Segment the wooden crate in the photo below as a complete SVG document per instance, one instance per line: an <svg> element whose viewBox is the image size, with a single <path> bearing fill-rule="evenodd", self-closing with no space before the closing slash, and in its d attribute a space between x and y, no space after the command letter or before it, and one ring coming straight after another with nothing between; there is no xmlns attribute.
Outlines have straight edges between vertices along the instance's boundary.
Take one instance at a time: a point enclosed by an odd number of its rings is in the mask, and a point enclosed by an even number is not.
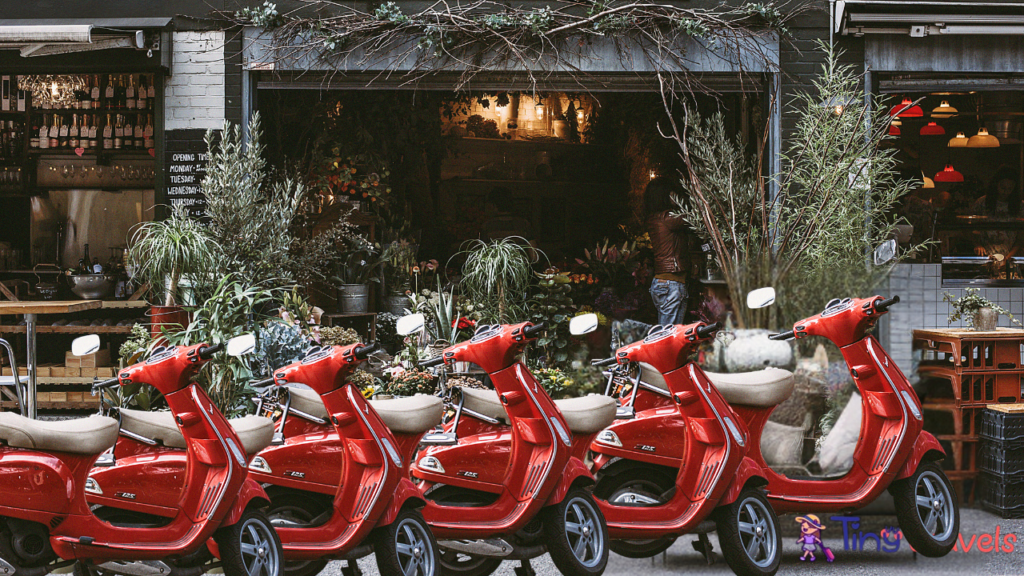
<svg viewBox="0 0 1024 576"><path fill-rule="evenodd" d="M97 368L93 367L92 368L86 367L82 367L80 370L80 376L84 378L92 377L93 378L97 377Z"/></svg>
<svg viewBox="0 0 1024 576"><path fill-rule="evenodd" d="M67 402L72 403L81 403L85 401L84 398L87 393L80 391L67 391Z"/></svg>
<svg viewBox="0 0 1024 576"><path fill-rule="evenodd" d="M115 367L96 367L97 373L96 377L107 379L112 378L116 373Z"/></svg>
<svg viewBox="0 0 1024 576"><path fill-rule="evenodd" d="M49 401L57 403L64 403L68 402L68 396L67 392L61 391L56 392L52 391L49 394Z"/></svg>
<svg viewBox="0 0 1024 576"><path fill-rule="evenodd" d="M63 366L54 366L50 368L50 377L62 378L66 376L66 368Z"/></svg>
<svg viewBox="0 0 1024 576"><path fill-rule="evenodd" d="M81 376L81 368L77 367L66 367L64 376L67 377L73 378Z"/></svg>

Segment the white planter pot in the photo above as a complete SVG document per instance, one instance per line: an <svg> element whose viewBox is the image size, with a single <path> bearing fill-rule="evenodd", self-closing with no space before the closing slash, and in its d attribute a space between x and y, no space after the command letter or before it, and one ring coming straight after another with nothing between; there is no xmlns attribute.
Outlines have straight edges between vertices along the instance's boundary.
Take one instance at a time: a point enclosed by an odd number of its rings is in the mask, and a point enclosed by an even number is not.
<svg viewBox="0 0 1024 576"><path fill-rule="evenodd" d="M769 330L754 329L752 330L738 330L734 332L735 338L728 346L725 351L725 367L730 372L746 372L760 370L769 366L783 368L791 366L793 359L793 353L791 345L784 341L774 341L767 338L770 334Z"/></svg>

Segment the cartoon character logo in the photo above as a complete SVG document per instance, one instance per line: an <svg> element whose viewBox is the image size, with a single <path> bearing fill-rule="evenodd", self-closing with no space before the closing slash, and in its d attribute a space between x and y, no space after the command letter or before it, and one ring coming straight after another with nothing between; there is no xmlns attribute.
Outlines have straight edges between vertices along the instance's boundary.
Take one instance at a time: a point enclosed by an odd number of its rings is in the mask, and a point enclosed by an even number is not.
<svg viewBox="0 0 1024 576"><path fill-rule="evenodd" d="M801 536L796 542L802 546L803 554L799 560L804 561L811 560L813 563L816 559L815 553L819 547L828 562L834 562L834 555L831 550L824 545L821 539L821 531L826 528L817 516L812 514L796 517L796 522L801 523Z"/></svg>

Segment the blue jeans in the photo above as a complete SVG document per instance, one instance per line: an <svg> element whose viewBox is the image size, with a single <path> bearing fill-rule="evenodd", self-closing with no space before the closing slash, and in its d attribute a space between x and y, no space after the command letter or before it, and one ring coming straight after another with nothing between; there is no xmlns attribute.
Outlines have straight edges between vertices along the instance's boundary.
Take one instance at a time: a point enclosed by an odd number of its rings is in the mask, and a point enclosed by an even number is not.
<svg viewBox="0 0 1024 576"><path fill-rule="evenodd" d="M649 289L658 312L658 323L662 325L683 324L687 306L688 296L686 285L680 282L654 278Z"/></svg>

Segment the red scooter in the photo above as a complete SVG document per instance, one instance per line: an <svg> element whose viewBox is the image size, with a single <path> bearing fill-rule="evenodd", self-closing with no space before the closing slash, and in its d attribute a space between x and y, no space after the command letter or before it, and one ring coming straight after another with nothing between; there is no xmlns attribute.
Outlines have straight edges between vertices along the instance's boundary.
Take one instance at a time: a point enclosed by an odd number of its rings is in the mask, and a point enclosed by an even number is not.
<svg viewBox="0 0 1024 576"><path fill-rule="evenodd" d="M121 370L116 378L97 384L98 389L141 382L151 384L164 395L184 442L184 488L167 497L162 506L171 514L136 524L137 515L96 515L86 500L87 491L100 496L101 488L87 478L98 455L109 449L118 437L118 421L104 416L56 422L35 421L12 413L0 413L0 466L0 570L23 576L42 576L55 569L79 561L74 570L81 574L100 572L136 576L197 576L219 564L207 561L218 554L224 573L230 576L277 576L281 569L281 543L262 509L269 501L260 485L247 475L245 449L257 450L270 441L271 421L238 434L191 377L224 345L199 345L157 348L145 361ZM94 352L99 346L98 336L78 338L72 349L79 354ZM113 496L128 502L146 494L130 486ZM250 344L245 338L228 343L229 352L241 354Z"/></svg>
<svg viewBox="0 0 1024 576"><path fill-rule="evenodd" d="M592 438L614 420L615 401L603 395L553 401L517 356L544 330L544 324L480 325L471 339L445 349L440 357L420 364L425 367L469 361L487 372L495 390L451 389L457 397L454 413L446 420L443 431L424 436L425 447L411 471L427 501L423 514L440 540L443 573L480 576L493 573L504 560L521 560L515 572L523 576L534 574L528 560L548 552L557 568L564 574L574 576L603 574L607 561L607 532L604 519L589 490L595 481L584 463ZM409 334L423 325L422 315L401 318L398 333Z"/></svg>
<svg viewBox="0 0 1024 576"><path fill-rule="evenodd" d="M691 324L655 326L644 340L620 348L612 358L594 363L598 365L635 362L645 364L647 374L663 374L663 387L651 387L651 405L620 419L599 434L591 446L594 457L593 470L598 481L594 493L608 524L612 550L624 556L636 558L652 556L665 550L683 533L699 533L701 545L693 544L711 561L712 555L706 533L716 528L726 561L738 575L772 575L780 566L782 546L778 520L762 488L767 482L767 468L750 458L753 439L727 401L752 396L764 398L766 402L779 402L793 392L792 376L741 389L718 390L701 368L689 359L699 343L713 337L720 325ZM634 401L641 388L635 384L629 396ZM652 401L664 396L671 400L671 405Z"/></svg>
<svg viewBox="0 0 1024 576"><path fill-rule="evenodd" d="M871 298L832 300L821 313L795 323L793 329L770 337L777 340L822 336L838 346L849 368L862 399L862 422L851 470L841 478L822 480L792 479L768 470L768 496L774 507L781 512L837 512L857 509L870 503L887 488L893 496L902 534L917 552L932 557L944 556L952 549L959 533L958 501L949 481L936 461L946 456L937 439L923 430L922 409L919 399L900 369L868 331L891 306L899 302L898 295L888 300L876 295ZM762 430L774 406L735 405L734 409L751 431L751 459L764 467L759 444Z"/></svg>
<svg viewBox="0 0 1024 576"><path fill-rule="evenodd" d="M320 572L331 558L348 560L344 575L359 575L356 559L374 552L381 575L432 576L439 573L439 553L436 541L419 510L426 503L407 475L421 436L440 422L443 408L440 398L425 395L382 401L366 401L358 387L349 383L349 376L379 345L357 345L315 348L300 361L274 371L273 380L279 386L301 383L312 387L312 392L290 386L278 427L280 435L276 443L259 454L250 465L250 473L267 487L271 498L270 515L282 539L288 576L312 576Z"/></svg>

